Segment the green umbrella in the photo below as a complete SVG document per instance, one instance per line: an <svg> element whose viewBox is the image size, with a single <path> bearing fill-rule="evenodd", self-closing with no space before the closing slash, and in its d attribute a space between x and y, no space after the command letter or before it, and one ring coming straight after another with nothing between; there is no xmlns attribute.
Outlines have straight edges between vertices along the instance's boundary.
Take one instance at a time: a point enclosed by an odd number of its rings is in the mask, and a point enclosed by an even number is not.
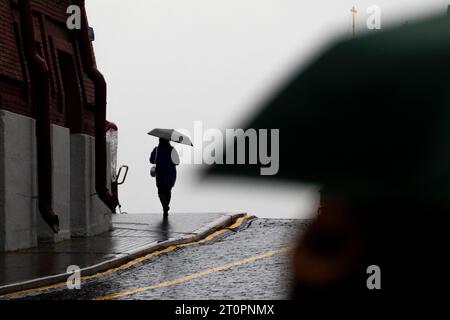
<svg viewBox="0 0 450 320"><path fill-rule="evenodd" d="M356 39L343 40L334 45L290 81L262 110L245 128L266 129L280 129L280 170L276 178L317 183L327 186L329 190L350 197L420 197L448 201L450 189L450 18L434 18L384 31L378 31ZM260 173L244 165L222 165L213 167L212 173L240 174L247 175Z"/></svg>

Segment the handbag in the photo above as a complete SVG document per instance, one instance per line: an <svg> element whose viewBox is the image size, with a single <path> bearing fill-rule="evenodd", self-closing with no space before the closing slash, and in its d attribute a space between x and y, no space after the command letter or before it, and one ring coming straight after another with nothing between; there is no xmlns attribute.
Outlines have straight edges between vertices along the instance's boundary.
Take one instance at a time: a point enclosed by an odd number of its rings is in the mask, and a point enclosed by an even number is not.
<svg viewBox="0 0 450 320"><path fill-rule="evenodd" d="M150 170L150 176L152 177L156 177L156 164L158 152L158 147L156 148L155 161L155 165L152 166Z"/></svg>

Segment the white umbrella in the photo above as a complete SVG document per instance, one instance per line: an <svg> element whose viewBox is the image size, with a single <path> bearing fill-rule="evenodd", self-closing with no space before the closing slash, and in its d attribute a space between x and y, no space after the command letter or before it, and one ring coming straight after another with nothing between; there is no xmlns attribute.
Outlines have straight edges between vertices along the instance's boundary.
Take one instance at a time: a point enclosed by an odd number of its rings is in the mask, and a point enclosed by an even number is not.
<svg viewBox="0 0 450 320"><path fill-rule="evenodd" d="M193 144L191 140L188 136L184 135L173 129L165 129L157 128L152 130L147 134L160 138L161 138L178 143L187 145L192 146L193 146Z"/></svg>

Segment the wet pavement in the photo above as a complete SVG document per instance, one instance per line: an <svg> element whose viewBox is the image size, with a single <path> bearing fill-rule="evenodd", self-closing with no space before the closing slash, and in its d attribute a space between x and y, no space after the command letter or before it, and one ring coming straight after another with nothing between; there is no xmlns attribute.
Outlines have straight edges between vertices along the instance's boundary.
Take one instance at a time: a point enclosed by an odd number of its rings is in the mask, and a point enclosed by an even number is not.
<svg viewBox="0 0 450 320"><path fill-rule="evenodd" d="M58 243L42 243L35 248L8 253L0 253L0 287L16 283L59 274L66 273L68 266L76 265L82 268L94 265L116 257L122 256L149 244L193 234L198 229L225 215L224 213L175 213L165 222L160 214L139 214L113 215L113 230L97 236L86 238L74 238L70 240Z"/></svg>
<svg viewBox="0 0 450 320"><path fill-rule="evenodd" d="M293 220L251 219L235 230L222 233L204 242L177 248L135 263L126 268L82 281L80 290L70 290L64 287L9 297L23 299L218 299L286 299L289 295L289 271L290 248L298 234L307 225L307 221Z"/></svg>

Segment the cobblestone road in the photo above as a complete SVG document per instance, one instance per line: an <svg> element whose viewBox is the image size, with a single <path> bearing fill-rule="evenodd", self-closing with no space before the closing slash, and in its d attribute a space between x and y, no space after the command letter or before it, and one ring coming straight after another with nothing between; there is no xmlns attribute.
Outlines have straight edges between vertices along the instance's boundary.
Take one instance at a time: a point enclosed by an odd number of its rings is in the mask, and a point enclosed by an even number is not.
<svg viewBox="0 0 450 320"><path fill-rule="evenodd" d="M192 245L161 254L135 264L125 269L101 276L82 281L80 290L70 290L64 287L12 297L24 299L96 299L100 298L113 299L286 299L289 293L288 280L290 251L278 250L290 246L306 222L297 220L252 219L234 231L228 231L203 243Z"/></svg>

